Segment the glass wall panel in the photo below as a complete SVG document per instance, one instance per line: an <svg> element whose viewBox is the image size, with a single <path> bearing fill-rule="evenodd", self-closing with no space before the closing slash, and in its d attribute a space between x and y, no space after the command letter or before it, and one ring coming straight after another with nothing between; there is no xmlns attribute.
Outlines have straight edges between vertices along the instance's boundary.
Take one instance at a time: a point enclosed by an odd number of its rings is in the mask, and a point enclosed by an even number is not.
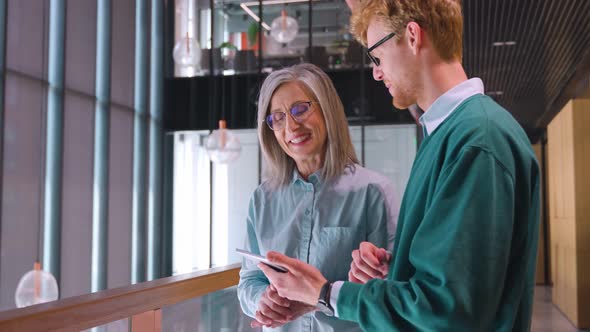
<svg viewBox="0 0 590 332"><path fill-rule="evenodd" d="M126 332L131 331L130 324L130 320L128 319L124 319L117 321L113 322L100 326L96 327L96 329L88 329L81 332L97 332L95 331L104 332Z"/></svg>
<svg viewBox="0 0 590 332"><path fill-rule="evenodd" d="M353 44L351 35L349 32L349 21L351 12L345 2L332 0L328 1L312 1L312 62L324 69L339 69L352 67L351 61L359 61L354 57L348 57L349 46Z"/></svg>
<svg viewBox="0 0 590 332"><path fill-rule="evenodd" d="M251 6L255 2L236 1L228 3L220 4L216 9L214 37L217 44L220 48L224 66L224 74L232 74L257 73L260 56L260 46L258 30L260 24L253 18L260 16L258 10L258 6ZM262 39L262 45L266 45L268 38L263 32ZM265 22L263 26L268 27ZM264 22L264 12L262 17ZM263 31L267 31L264 27Z"/></svg>
<svg viewBox="0 0 590 332"><path fill-rule="evenodd" d="M217 2L213 11L213 17L205 17L201 16L208 24L208 28L200 31L202 36L205 31L209 33L208 37L213 43L213 51L207 50L204 54L205 56L202 63L204 68L209 68L211 64L205 62L209 62L211 56L213 63L214 73L218 72L221 66L223 74L227 75L249 73L258 73L259 46L258 25L254 18L259 16L258 8L249 8L247 2L239 1ZM263 39L262 44L264 45L266 39L263 34ZM211 19L213 19L213 23L211 26ZM210 69L206 72L211 73Z"/></svg>
<svg viewBox="0 0 590 332"><path fill-rule="evenodd" d="M309 43L308 25L309 19L309 7L306 2L280 3L273 3L271 4L265 4L263 7L265 22L270 26L270 30L265 32L267 35L263 50L264 52L264 61L263 68L268 71L285 67L305 61L306 53L308 49ZM257 4L254 8L258 8Z"/></svg>
<svg viewBox="0 0 590 332"><path fill-rule="evenodd" d="M216 3L212 12L207 1L189 0L176 0L175 29L175 76L186 76L207 75L212 62L215 72L230 75L236 73L258 72L257 59L262 59L261 70L265 72L302 62L311 62L325 69L338 69L357 68L363 65L363 48L357 43L349 32L350 10L345 2L337 0L313 1L298 0L281 2L265 0L261 11L257 1L230 0ZM200 58L198 68L191 68L180 66L180 53L185 54L185 59L196 61ZM258 41L259 20L262 20L262 42Z"/></svg>
<svg viewBox="0 0 590 332"><path fill-rule="evenodd" d="M362 126L350 126L350 133L357 156L360 161L364 148L364 164L366 168L374 170L388 176L393 182L396 194L400 203L402 198L417 150L416 139L416 125L372 125L364 127L365 133L364 147L362 140Z"/></svg>
<svg viewBox="0 0 590 332"><path fill-rule="evenodd" d="M5 81L6 93L4 116L4 123L2 179L1 225L0 238L0 310L15 308L14 296L17 285L21 277L28 271L33 269L34 262L39 259L39 243L40 230L43 176L43 156L45 143L44 120L45 86L40 82L7 72Z"/></svg>
<svg viewBox="0 0 590 332"><path fill-rule="evenodd" d="M396 193L400 203L407 183L413 162L417 151L416 142L416 125L385 125L381 126L365 126L365 164L367 168L377 171L389 177L393 182Z"/></svg>
<svg viewBox="0 0 590 332"><path fill-rule="evenodd" d="M349 126L349 130L352 142L359 162L363 163L362 154L363 150L362 141L362 127L360 126Z"/></svg>
<svg viewBox="0 0 590 332"><path fill-rule="evenodd" d="M235 248L243 248L246 235L246 221L250 198L259 183L258 140L255 128L248 130L235 130L231 133L236 135L242 144L242 151L240 156L237 160L225 165L214 164L212 182L213 187L212 232L212 267L223 266L234 263L241 262L241 258L235 252Z"/></svg>
<svg viewBox="0 0 590 332"><path fill-rule="evenodd" d="M227 74L233 74L233 59L236 49L236 43L228 30L229 17L225 9L233 7L233 2L217 3L215 9L211 10L209 1L193 0L175 0L174 30L174 47L171 59L175 62L174 77L187 77L208 75L212 73L218 75L228 70ZM213 70L210 69L212 61Z"/></svg>
<svg viewBox="0 0 590 332"><path fill-rule="evenodd" d="M61 268L60 297L62 298L84 294L90 292L90 280L92 233L92 199L94 120L94 100L80 95L66 92L64 103L64 135L62 188L61 251Z"/></svg>
<svg viewBox="0 0 590 332"><path fill-rule="evenodd" d="M237 297L237 287L233 287L219 291L197 298L170 306L162 308L162 331L179 332L190 332L228 331L239 332L261 331L261 329L254 329L250 327L251 318L242 313Z"/></svg>
<svg viewBox="0 0 590 332"><path fill-rule="evenodd" d="M173 274L180 274L210 268L210 259L211 187L211 171L209 158L204 145L204 141L209 132L204 130L194 132L179 132L174 134L173 199Z"/></svg>

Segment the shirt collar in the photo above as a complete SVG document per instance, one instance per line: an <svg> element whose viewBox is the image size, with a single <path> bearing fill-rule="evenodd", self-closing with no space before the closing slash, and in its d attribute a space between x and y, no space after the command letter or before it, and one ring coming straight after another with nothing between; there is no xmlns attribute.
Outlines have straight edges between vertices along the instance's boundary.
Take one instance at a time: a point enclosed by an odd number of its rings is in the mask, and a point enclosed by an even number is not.
<svg viewBox="0 0 590 332"><path fill-rule="evenodd" d="M321 169L313 173L309 176L307 181L300 175L299 171L295 168L293 172L293 176L292 183L296 183L300 181L304 183L311 183L314 185L318 185L322 183Z"/></svg>
<svg viewBox="0 0 590 332"><path fill-rule="evenodd" d="M483 82L478 78L472 78L461 83L446 92L437 98L427 111L420 117L419 121L423 127L425 136L431 135L444 120L466 99L474 95L484 93L484 89Z"/></svg>

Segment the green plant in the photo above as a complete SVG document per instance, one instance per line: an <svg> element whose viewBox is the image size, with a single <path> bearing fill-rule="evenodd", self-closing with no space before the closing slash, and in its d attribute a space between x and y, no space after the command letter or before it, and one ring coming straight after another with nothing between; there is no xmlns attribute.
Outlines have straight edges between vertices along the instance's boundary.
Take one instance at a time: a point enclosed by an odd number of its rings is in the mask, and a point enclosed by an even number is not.
<svg viewBox="0 0 590 332"><path fill-rule="evenodd" d="M219 48L221 49L226 48L230 50L236 50L237 52L238 48L235 45L230 42L227 41L220 44Z"/></svg>
<svg viewBox="0 0 590 332"><path fill-rule="evenodd" d="M256 42L258 37L259 29L259 25L257 22L253 22L248 26L247 37L249 46L253 46Z"/></svg>

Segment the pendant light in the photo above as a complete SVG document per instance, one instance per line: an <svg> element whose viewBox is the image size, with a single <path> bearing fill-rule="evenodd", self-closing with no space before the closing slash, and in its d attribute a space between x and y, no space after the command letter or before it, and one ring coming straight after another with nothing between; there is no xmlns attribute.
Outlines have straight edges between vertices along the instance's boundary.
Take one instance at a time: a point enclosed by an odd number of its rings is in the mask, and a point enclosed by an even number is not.
<svg viewBox="0 0 590 332"><path fill-rule="evenodd" d="M173 50L173 58L176 64L181 67L192 67L196 73L200 70L201 50L200 45L195 36L190 36L189 32L192 21L192 12L190 8L189 0L187 0L185 9L186 15L186 33L184 37L177 41Z"/></svg>
<svg viewBox="0 0 590 332"><path fill-rule="evenodd" d="M225 164L234 161L240 156L241 150L241 144L238 138L229 131L226 127L226 120L219 120L219 129L213 131L208 137L205 146L211 161L215 163Z"/></svg>
<svg viewBox="0 0 590 332"><path fill-rule="evenodd" d="M20 308L36 304L53 301L58 299L58 287L55 277L49 272L41 270L41 266L39 262L34 262L34 269L26 273L20 280L16 289L15 296L16 306Z"/></svg>
<svg viewBox="0 0 590 332"><path fill-rule="evenodd" d="M271 35L277 42L282 43L288 43L292 41L296 37L299 28L297 20L287 15L287 10L283 9L280 16L274 19L271 25Z"/></svg>

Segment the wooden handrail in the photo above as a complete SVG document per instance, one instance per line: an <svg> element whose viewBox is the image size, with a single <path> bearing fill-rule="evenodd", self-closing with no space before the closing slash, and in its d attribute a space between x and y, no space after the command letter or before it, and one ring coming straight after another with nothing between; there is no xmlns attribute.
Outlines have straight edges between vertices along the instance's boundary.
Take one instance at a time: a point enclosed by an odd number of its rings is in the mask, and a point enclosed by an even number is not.
<svg viewBox="0 0 590 332"><path fill-rule="evenodd" d="M126 318L148 311L157 309L201 296L236 285L239 280L240 263L182 275L169 277L119 288L112 289L18 309L0 312L0 331L78 331Z"/></svg>

